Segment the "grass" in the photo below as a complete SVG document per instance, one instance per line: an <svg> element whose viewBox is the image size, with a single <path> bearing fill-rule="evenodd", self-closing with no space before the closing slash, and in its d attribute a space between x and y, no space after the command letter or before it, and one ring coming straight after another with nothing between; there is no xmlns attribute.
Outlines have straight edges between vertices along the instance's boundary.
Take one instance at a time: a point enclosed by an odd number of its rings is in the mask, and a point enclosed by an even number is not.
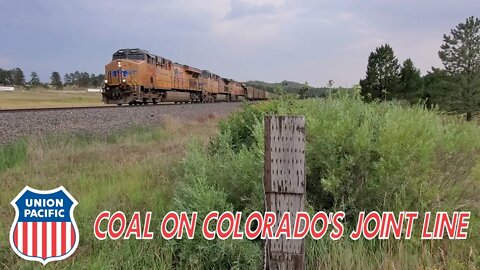
<svg viewBox="0 0 480 270"><path fill-rule="evenodd" d="M48 264L46 269L116 269L120 268L129 269L169 269L171 265L172 251L158 235L160 219L172 205L173 190L177 182L179 165L186 152L186 146L193 136L201 143L205 143L216 134L216 120L205 122L183 122L169 119L163 127L153 128L134 127L104 139L83 135L74 135L52 136L28 138L0 149L0 269L31 269L39 267L39 263L23 261L9 247L9 230L15 214L10 202L25 185L40 189L50 189L63 185L80 202L75 211L75 216L81 235L80 245L73 258L62 262ZM134 211L153 211L151 230L156 233L154 240L148 241L127 240L117 241L98 241L92 234L93 219L103 210L115 211L122 210L130 217Z"/></svg>
<svg viewBox="0 0 480 270"><path fill-rule="evenodd" d="M287 98L247 107L219 123L202 118L194 122L169 121L161 128L134 127L104 139L83 135L71 135L27 138L0 149L0 267L8 269L32 269L40 265L21 260L9 249L8 232L15 212L8 202L27 184L38 189L50 189L63 184L80 202L75 212L81 235L80 246L72 259L47 265L47 269L172 269L259 269L262 264L262 242L257 240L204 240L198 231L194 240L163 240L158 236L160 219L167 211L198 211L199 223L208 211L243 211L245 216L254 210L263 211L263 115L268 114L302 114L306 116L307 130L306 165L308 212L344 210L347 214L346 232L350 231L358 211L471 211L469 238L465 240L447 240L421 241L417 229L411 240L349 240L347 232L340 241L306 239L307 269L480 269L480 204L480 127L475 123L466 123L420 107L411 107L390 103L365 103L355 96L341 96L325 99L294 100ZM135 211L153 211L152 230L157 234L152 241L125 240L117 241L95 239L92 232L93 219L103 210L123 210L128 216Z"/></svg>
<svg viewBox="0 0 480 270"><path fill-rule="evenodd" d="M13 143L0 148L0 172L7 170L7 169L15 167L24 163L27 157L27 142L23 139Z"/></svg>
<svg viewBox="0 0 480 270"><path fill-rule="evenodd" d="M101 93L88 93L84 91L76 90L58 90L32 89L30 90L16 90L11 92L9 91L0 91L0 109L34 108L63 107L86 106L95 106L102 105L101 98Z"/></svg>

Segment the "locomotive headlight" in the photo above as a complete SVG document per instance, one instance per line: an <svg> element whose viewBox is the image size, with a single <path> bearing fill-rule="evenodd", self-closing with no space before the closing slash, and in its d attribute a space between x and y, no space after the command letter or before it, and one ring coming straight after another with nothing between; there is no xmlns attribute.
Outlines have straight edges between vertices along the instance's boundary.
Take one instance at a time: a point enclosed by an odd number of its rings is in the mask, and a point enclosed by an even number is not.
<svg viewBox="0 0 480 270"><path fill-rule="evenodd" d="M122 82L125 83L126 81L125 77L124 79L123 77Z"/></svg>
<svg viewBox="0 0 480 270"><path fill-rule="evenodd" d="M106 78L104 81L105 84L109 82L108 81Z"/></svg>
<svg viewBox="0 0 480 270"><path fill-rule="evenodd" d="M118 61L117 64L117 65L120 69L122 65L120 61Z"/></svg>

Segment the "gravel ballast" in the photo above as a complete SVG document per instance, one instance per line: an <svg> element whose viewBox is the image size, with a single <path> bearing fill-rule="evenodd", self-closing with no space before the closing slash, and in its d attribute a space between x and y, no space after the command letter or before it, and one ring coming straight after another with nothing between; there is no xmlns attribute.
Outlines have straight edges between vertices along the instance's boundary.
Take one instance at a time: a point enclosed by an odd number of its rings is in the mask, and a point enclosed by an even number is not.
<svg viewBox="0 0 480 270"><path fill-rule="evenodd" d="M113 132L133 126L157 126L161 125L166 116L182 120L194 120L207 117L213 115L217 117L222 117L226 116L233 111L241 108L242 103L236 103L220 103L188 104L176 105L164 104L155 106L115 107L104 108L74 109L57 110L6 112L0 113L0 144L11 142L23 136L74 133L83 133L103 135L107 135Z"/></svg>

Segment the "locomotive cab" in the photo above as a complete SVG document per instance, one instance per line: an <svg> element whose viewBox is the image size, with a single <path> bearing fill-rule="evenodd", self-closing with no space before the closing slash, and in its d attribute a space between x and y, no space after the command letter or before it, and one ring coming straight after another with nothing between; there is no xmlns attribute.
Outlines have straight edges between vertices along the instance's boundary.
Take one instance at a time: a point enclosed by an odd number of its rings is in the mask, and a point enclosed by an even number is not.
<svg viewBox="0 0 480 270"><path fill-rule="evenodd" d="M110 86L126 84L127 85L133 85L137 82L133 75L137 74L141 64L147 57L146 53L140 50L134 49L129 50L119 50L113 54L112 61L106 65L106 69L105 76L106 77L105 84Z"/></svg>
<svg viewBox="0 0 480 270"><path fill-rule="evenodd" d="M141 91L148 85L152 86L153 82L153 72L149 72L149 70L143 70L147 61L149 64L153 62L153 57L143 50L139 49L121 49L113 54L111 62L105 66L105 85L103 93L103 102L120 104L132 102L132 103L137 101ZM146 82L144 77L139 77L139 74L150 74L151 79Z"/></svg>

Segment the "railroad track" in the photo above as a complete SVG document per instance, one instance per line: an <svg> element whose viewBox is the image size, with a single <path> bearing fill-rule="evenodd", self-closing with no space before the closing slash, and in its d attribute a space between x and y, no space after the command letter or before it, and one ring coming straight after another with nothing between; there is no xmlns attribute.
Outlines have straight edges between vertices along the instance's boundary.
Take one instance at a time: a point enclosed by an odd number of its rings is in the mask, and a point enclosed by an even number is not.
<svg viewBox="0 0 480 270"><path fill-rule="evenodd" d="M195 105L204 104L202 103L183 103L176 104L172 102L168 103L163 103L155 105L151 105L131 106L126 105L126 106L109 105L91 106L86 106L64 107L53 107L31 108L27 108L5 109L0 109L0 113L25 112L48 111L74 110L96 109L127 108L136 108L153 107L161 105ZM207 104L209 103L204 103Z"/></svg>
<svg viewBox="0 0 480 270"><path fill-rule="evenodd" d="M65 134L70 133L91 134L102 137L108 136L116 132L127 128L139 126L146 127L158 127L165 123L165 119L174 119L203 122L212 116L220 118L226 116L242 107L242 103L238 102L224 103L220 102L218 103L198 103L177 105L170 103L162 103L162 105L132 106L115 106L79 107L45 108L37 108L9 110L0 110L0 145L11 142L26 136L34 136L46 134Z"/></svg>

